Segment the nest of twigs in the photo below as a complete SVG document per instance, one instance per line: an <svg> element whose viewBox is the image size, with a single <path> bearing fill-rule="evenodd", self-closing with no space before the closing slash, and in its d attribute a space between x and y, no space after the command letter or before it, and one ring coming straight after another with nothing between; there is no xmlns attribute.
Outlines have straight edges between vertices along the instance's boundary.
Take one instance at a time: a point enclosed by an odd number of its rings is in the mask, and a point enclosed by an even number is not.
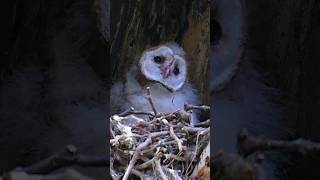
<svg viewBox="0 0 320 180"><path fill-rule="evenodd" d="M110 125L111 137L110 142L111 148L110 171L112 179L121 179L125 180L130 179L186 179L192 178L193 170L198 162L200 155L209 142L210 130L210 125L209 120L204 121L194 125L190 125L190 115L191 111L207 112L211 109L207 106L194 106L186 103L184 109L165 114L158 113L153 103L149 88L147 88L147 98L154 112L138 112L131 108L117 115L110 117Z"/></svg>

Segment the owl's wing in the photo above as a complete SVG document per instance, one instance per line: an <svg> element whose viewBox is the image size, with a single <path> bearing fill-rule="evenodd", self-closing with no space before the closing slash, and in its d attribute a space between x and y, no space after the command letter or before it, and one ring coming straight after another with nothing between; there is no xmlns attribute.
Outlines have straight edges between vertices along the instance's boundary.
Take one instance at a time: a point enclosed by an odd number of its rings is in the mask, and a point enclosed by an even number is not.
<svg viewBox="0 0 320 180"><path fill-rule="evenodd" d="M124 84L120 82L116 82L111 88L110 95L110 110L111 114L116 114L121 112L125 109L124 108L126 101L125 103L124 88Z"/></svg>
<svg viewBox="0 0 320 180"><path fill-rule="evenodd" d="M186 102L184 103L188 103L194 105L200 105L200 102L198 93L196 89L194 89L192 85L188 82L186 82L182 90L182 92L185 96L186 98ZM190 122L191 124L195 124L199 122L199 116L197 112L195 111L191 114L191 118Z"/></svg>

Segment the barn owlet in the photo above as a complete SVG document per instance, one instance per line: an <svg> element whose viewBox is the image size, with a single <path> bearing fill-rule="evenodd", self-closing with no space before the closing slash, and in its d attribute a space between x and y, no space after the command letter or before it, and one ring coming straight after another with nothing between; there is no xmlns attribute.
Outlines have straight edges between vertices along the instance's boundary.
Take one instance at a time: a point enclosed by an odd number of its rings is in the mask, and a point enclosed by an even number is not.
<svg viewBox="0 0 320 180"><path fill-rule="evenodd" d="M187 75L188 71L187 66L187 62L184 50L176 43L171 42L165 44L147 49L143 52L139 60L130 69L126 75L125 83L116 83L111 90L111 99L112 113L115 113L133 106L137 111L152 111L152 109L146 98L146 87L150 87L150 89L155 106L158 112L165 113L170 113L183 108L185 103L198 104L198 96L195 90L187 80ZM191 117L191 124L197 123L197 117L194 112Z"/></svg>

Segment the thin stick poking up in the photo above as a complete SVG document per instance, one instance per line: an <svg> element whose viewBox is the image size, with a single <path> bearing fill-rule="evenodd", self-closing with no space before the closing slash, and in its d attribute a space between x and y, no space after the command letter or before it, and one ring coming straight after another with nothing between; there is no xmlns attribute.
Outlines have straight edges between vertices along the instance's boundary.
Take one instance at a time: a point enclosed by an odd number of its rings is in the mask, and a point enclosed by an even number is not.
<svg viewBox="0 0 320 180"><path fill-rule="evenodd" d="M178 146L179 152L182 152L183 150L182 142L181 141L174 132L173 126L170 126L170 136L176 141Z"/></svg>
<svg viewBox="0 0 320 180"><path fill-rule="evenodd" d="M147 92L147 99L150 104L153 111L156 117L157 114L157 111L154 104L151 96L150 87L148 87L146 88Z"/></svg>

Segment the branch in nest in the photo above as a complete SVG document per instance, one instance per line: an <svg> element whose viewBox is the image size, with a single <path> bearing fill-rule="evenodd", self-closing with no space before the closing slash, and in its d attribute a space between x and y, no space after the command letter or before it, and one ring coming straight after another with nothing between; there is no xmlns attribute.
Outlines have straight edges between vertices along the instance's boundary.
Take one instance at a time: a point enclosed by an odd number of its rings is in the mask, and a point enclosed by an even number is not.
<svg viewBox="0 0 320 180"><path fill-rule="evenodd" d="M183 179L179 176L179 172L181 171L174 170L166 167L163 167L163 170L168 174L169 174L170 179L178 180L182 180Z"/></svg>
<svg viewBox="0 0 320 180"><path fill-rule="evenodd" d="M145 115L150 116L154 116L156 115L151 112L136 111L133 107L130 107L130 108L123 112L118 115L119 116L124 117L130 115Z"/></svg>
<svg viewBox="0 0 320 180"><path fill-rule="evenodd" d="M28 167L24 169L26 173L33 174L46 174L63 167L75 165L82 166L87 166L106 167L110 164L106 155L102 156L90 156L80 155L77 153L77 149L76 147L72 145L68 145L64 150L46 159Z"/></svg>
<svg viewBox="0 0 320 180"><path fill-rule="evenodd" d="M163 170L160 162L157 158L155 158L153 159L154 165L154 169L156 170L160 177L160 179L164 180L168 180L168 179Z"/></svg>
<svg viewBox="0 0 320 180"><path fill-rule="evenodd" d="M151 96L150 87L148 87L146 88L147 92L147 99L150 104L151 107L153 111L155 116L157 115L157 111L154 104Z"/></svg>
<svg viewBox="0 0 320 180"><path fill-rule="evenodd" d="M177 136L174 131L173 127L171 125L170 127L170 136L176 141L178 146L179 152L182 152L184 148L183 149L182 142Z"/></svg>
<svg viewBox="0 0 320 180"><path fill-rule="evenodd" d="M206 127L210 126L210 119L207 120L202 122L200 122L194 125L194 127Z"/></svg>
<svg viewBox="0 0 320 180"><path fill-rule="evenodd" d="M142 180L146 179L144 174L141 172L135 169L132 169L132 174L133 174L137 176Z"/></svg>
<svg viewBox="0 0 320 180"><path fill-rule="evenodd" d="M155 132L148 134L144 135L144 137L148 137L147 136L151 138L156 138L156 137L165 135L169 134L169 131L161 131L159 132Z"/></svg>
<svg viewBox="0 0 320 180"><path fill-rule="evenodd" d="M162 131L164 132L157 132L149 134L148 138L142 143L140 144L139 145L136 149L131 160L130 161L124 176L123 179L123 180L127 180L135 164L139 158L142 150L146 149L152 142L152 138L154 138L162 135L166 135L170 132L166 131Z"/></svg>
<svg viewBox="0 0 320 180"><path fill-rule="evenodd" d="M165 114L159 117L159 121L165 119L169 121L171 121L177 118L177 116L175 114L171 113L169 114Z"/></svg>
<svg viewBox="0 0 320 180"><path fill-rule="evenodd" d="M270 150L282 150L297 153L297 152L302 154L311 153L319 153L320 151L320 143L317 143L307 140L301 138L293 141L285 141L268 139L260 137L255 137L249 136L248 132L244 129L239 132L238 137L238 150L241 155L247 156L255 152Z"/></svg>
<svg viewBox="0 0 320 180"><path fill-rule="evenodd" d="M140 152L152 143L152 140L149 136L145 141L138 146L135 151L131 160L130 161L124 176L123 179L123 180L127 180L135 164L139 158L140 154Z"/></svg>
<svg viewBox="0 0 320 180"><path fill-rule="evenodd" d="M184 131L191 133L197 133L203 131L210 131L210 128L206 128L196 127L191 127L185 126L181 129Z"/></svg>
<svg viewBox="0 0 320 180"><path fill-rule="evenodd" d="M148 161L141 164L137 166L136 165L136 169L140 170L150 168L152 166L153 160L153 159L149 160Z"/></svg>
<svg viewBox="0 0 320 180"><path fill-rule="evenodd" d="M164 154L165 158L168 159L173 159L177 161L183 161L184 162L188 160L188 158L186 156L182 157L172 154Z"/></svg>
<svg viewBox="0 0 320 180"><path fill-rule="evenodd" d="M168 145L174 144L177 142L173 140L174 141L160 142L158 143L153 145L148 149L142 151L141 153L142 155L146 154L151 153L158 147L162 147ZM186 139L181 139L184 140Z"/></svg>
<svg viewBox="0 0 320 180"><path fill-rule="evenodd" d="M208 112L210 111L210 107L205 105L198 106L192 105L188 103L185 103L184 106L185 111L195 110L199 110L203 111Z"/></svg>

